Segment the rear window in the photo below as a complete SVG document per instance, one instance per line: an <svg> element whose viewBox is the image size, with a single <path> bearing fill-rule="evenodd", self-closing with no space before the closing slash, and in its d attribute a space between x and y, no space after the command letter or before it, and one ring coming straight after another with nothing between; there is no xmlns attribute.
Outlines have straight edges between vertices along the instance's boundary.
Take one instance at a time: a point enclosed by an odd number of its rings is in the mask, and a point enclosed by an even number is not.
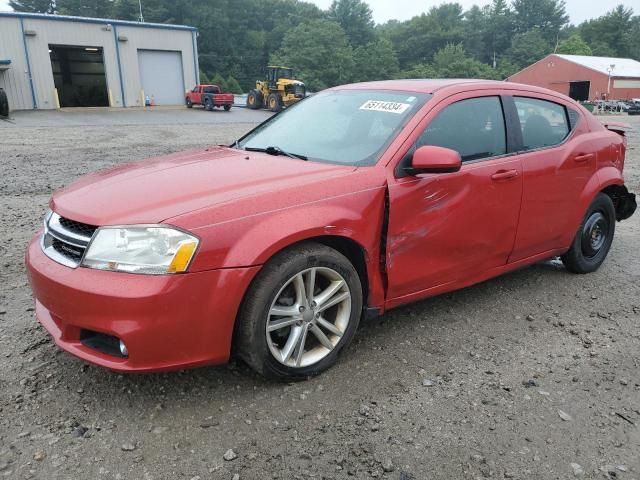
<svg viewBox="0 0 640 480"><path fill-rule="evenodd" d="M204 88L204 93L220 93L220 89L217 87L213 86L209 86Z"/></svg>
<svg viewBox="0 0 640 480"><path fill-rule="evenodd" d="M549 101L531 98L521 97L515 97L514 99L520 121L524 150L530 150L553 146L562 143L569 134L570 130L566 108L562 105Z"/></svg>

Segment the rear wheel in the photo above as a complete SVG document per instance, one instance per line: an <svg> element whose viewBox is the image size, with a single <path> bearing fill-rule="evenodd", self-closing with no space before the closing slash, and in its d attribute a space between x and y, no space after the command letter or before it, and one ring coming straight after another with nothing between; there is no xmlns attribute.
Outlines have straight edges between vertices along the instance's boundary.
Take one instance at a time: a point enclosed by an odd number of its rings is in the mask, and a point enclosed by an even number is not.
<svg viewBox="0 0 640 480"><path fill-rule="evenodd" d="M7 96L5 91L1 88L0 89L0 117L8 117L9 113L9 108Z"/></svg>
<svg viewBox="0 0 640 480"><path fill-rule="evenodd" d="M255 110L262 108L263 104L263 99L262 94L258 91L254 89L249 92L247 98L247 108Z"/></svg>
<svg viewBox="0 0 640 480"><path fill-rule="evenodd" d="M186 104L187 108L192 108L193 106L193 104L190 98L187 98L186 100Z"/></svg>
<svg viewBox="0 0 640 480"><path fill-rule="evenodd" d="M358 274L348 259L335 250L320 244L310 243L287 250L272 259L257 276L247 293L241 309L236 332L236 347L239 354L253 369L266 376L286 380L300 380L318 374L330 367L336 360L340 352L351 342L358 325L362 309L362 288Z"/></svg>
<svg viewBox="0 0 640 480"><path fill-rule="evenodd" d="M224 110L226 111L230 111L231 109L231 105L224 105Z"/></svg>
<svg viewBox="0 0 640 480"><path fill-rule="evenodd" d="M591 204L583 220L569 251L561 257L564 264L568 271L581 274L595 272L604 261L610 249L614 237L616 216L613 202L608 195L600 193Z"/></svg>
<svg viewBox="0 0 640 480"><path fill-rule="evenodd" d="M273 112L278 112L282 110L282 104L281 97L277 94L274 93L270 94L267 101L268 109Z"/></svg>
<svg viewBox="0 0 640 480"><path fill-rule="evenodd" d="M210 98L206 98L204 104L204 106L207 111L211 111L213 110L213 106L212 102Z"/></svg>

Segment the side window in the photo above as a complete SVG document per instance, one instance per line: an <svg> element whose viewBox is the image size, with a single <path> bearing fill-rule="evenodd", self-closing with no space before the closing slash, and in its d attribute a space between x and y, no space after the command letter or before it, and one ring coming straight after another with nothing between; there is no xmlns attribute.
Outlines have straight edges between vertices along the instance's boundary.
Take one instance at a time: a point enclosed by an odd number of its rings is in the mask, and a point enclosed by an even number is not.
<svg viewBox="0 0 640 480"><path fill-rule="evenodd" d="M566 109L563 105L544 100L522 97L514 97L516 107L521 125L524 149L529 150L557 145L561 143L568 135L570 131Z"/></svg>
<svg viewBox="0 0 640 480"><path fill-rule="evenodd" d="M199 86L195 86L192 91L194 93L198 93L199 89Z"/></svg>
<svg viewBox="0 0 640 480"><path fill-rule="evenodd" d="M506 153L506 138L505 125L501 102L499 97L479 97L460 101L445 108L429 125L418 140L416 147L431 145L443 147L459 151L463 162L498 156Z"/></svg>

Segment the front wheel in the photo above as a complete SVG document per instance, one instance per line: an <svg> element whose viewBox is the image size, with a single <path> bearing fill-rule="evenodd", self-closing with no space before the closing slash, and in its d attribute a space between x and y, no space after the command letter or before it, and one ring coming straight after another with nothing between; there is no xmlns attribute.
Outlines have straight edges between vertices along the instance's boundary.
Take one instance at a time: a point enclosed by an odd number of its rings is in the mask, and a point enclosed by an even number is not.
<svg viewBox="0 0 640 480"><path fill-rule="evenodd" d="M189 98L186 99L186 104L187 108L192 108L193 106L192 100Z"/></svg>
<svg viewBox="0 0 640 480"><path fill-rule="evenodd" d="M259 91L255 90L251 90L248 94L247 99L247 106L249 109L256 110L262 108L263 104L263 100L262 95Z"/></svg>
<svg viewBox="0 0 640 480"><path fill-rule="evenodd" d="M281 97L277 94L273 93L268 96L267 102L268 108L271 112L278 112L282 110L282 102Z"/></svg>
<svg viewBox="0 0 640 480"><path fill-rule="evenodd" d="M236 331L235 346L240 356L256 371L268 377L284 380L298 380L319 374L334 364L339 354L351 341L357 328L362 310L362 288L358 274L348 259L334 249L315 243L308 243L283 252L272 259L257 276L247 293L241 309Z"/></svg>
<svg viewBox="0 0 640 480"><path fill-rule="evenodd" d="M599 193L588 209L569 251L560 258L568 271L581 274L590 273L596 271L604 261L610 249L614 237L616 216L613 202L607 194Z"/></svg>

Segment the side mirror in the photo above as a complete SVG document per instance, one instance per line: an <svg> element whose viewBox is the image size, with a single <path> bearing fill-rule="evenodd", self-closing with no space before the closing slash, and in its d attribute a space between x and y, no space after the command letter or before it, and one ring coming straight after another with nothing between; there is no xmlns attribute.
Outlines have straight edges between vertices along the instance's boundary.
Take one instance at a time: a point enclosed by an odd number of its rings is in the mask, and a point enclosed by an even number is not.
<svg viewBox="0 0 640 480"><path fill-rule="evenodd" d="M408 174L414 175L424 173L451 173L459 171L462 165L461 155L458 152L450 149L436 146L427 145L418 148L414 153Z"/></svg>

